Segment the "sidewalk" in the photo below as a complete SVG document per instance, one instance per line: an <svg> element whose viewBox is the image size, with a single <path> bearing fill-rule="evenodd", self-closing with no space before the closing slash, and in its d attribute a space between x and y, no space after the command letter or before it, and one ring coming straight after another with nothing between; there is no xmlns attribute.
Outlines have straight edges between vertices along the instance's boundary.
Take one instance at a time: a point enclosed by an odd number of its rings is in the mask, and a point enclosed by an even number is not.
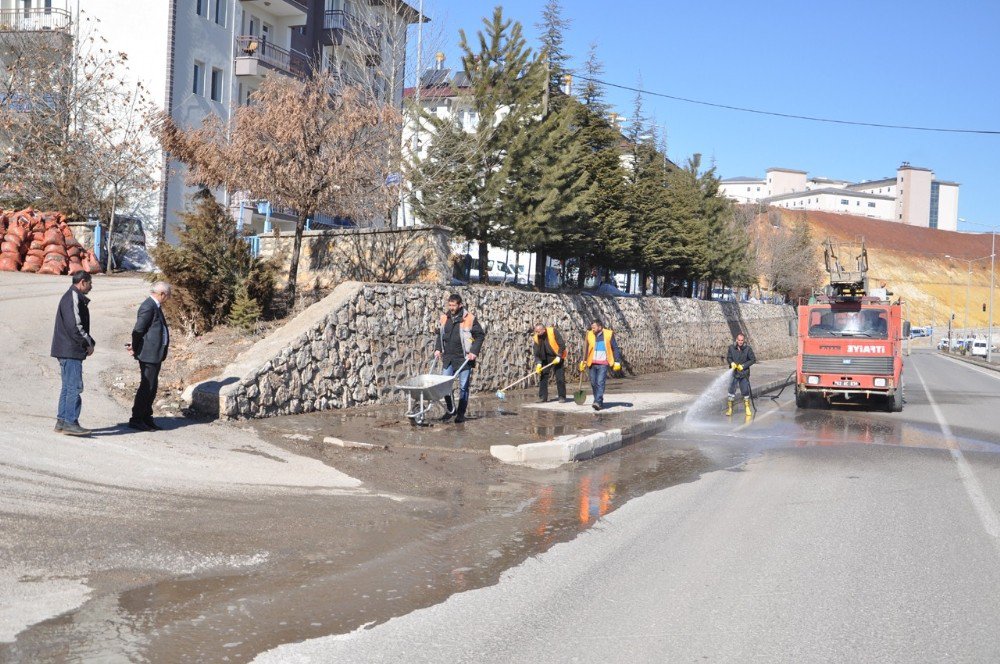
<svg viewBox="0 0 1000 664"><path fill-rule="evenodd" d="M608 380L604 411L594 412L589 383L583 383L588 399L582 407L572 402L538 404L536 388L508 392L502 401L492 394L477 394L470 400L469 419L461 425L438 422L441 410L433 409L429 426L413 427L405 416L405 404L390 404L340 411L256 420L253 427L286 438L319 433L326 444L367 449L415 449L490 455L506 463L543 467L596 457L666 429L692 406L700 394L724 373L722 366ZM758 363L751 372L756 397L788 385L794 366L794 357ZM714 408L722 412L727 386L721 388ZM570 399L579 386L578 381L569 381L566 388ZM550 383L550 398L554 399L556 389Z"/></svg>

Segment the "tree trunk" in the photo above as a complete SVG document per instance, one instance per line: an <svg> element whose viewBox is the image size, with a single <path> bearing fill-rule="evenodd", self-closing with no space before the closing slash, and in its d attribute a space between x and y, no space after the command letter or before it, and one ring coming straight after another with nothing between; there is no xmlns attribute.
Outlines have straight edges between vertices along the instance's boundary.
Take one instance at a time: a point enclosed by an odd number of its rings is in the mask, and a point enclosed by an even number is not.
<svg viewBox="0 0 1000 664"><path fill-rule="evenodd" d="M300 212L296 222L295 234L289 272L289 279L286 291L288 294L288 305L289 309L293 309L295 301L297 282L297 275L303 235L307 219L309 218L310 214L306 212Z"/></svg>
<svg viewBox="0 0 1000 664"><path fill-rule="evenodd" d="M541 250L536 251L535 274L535 286L540 290L544 290L546 285L546 270L547 256L545 252Z"/></svg>
<svg viewBox="0 0 1000 664"><path fill-rule="evenodd" d="M647 296L647 286L648 272L644 270L639 272L640 287L640 291L643 296Z"/></svg>
<svg viewBox="0 0 1000 664"><path fill-rule="evenodd" d="M584 287L586 275L585 274L585 270L587 266L585 261L583 257L579 257L578 262L577 287L581 291Z"/></svg>
<svg viewBox="0 0 1000 664"><path fill-rule="evenodd" d="M478 243L479 263L479 279L480 283L488 283L488 254L489 248L486 242L480 239Z"/></svg>
<svg viewBox="0 0 1000 664"><path fill-rule="evenodd" d="M107 270L110 274L115 268L112 246L112 242L114 227L116 219L116 211L118 192L118 187L116 184L113 189L112 205L111 207L108 234L107 243Z"/></svg>

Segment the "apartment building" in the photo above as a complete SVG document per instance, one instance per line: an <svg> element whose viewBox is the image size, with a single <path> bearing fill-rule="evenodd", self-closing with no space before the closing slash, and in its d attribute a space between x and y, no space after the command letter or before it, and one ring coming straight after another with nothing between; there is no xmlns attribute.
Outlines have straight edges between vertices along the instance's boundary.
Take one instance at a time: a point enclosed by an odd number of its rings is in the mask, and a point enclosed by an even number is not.
<svg viewBox="0 0 1000 664"><path fill-rule="evenodd" d="M181 127L196 127L212 113L227 121L238 106L252 103L253 95L267 75L306 76L313 67L323 67L348 83L373 85L385 99L401 104L408 27L419 19L418 12L402 0L0 0L0 30L56 30L85 40L88 30L96 30L108 43L108 48L127 54L131 78L145 86L157 107L164 109ZM175 241L181 213L194 190L186 185L180 164L163 162L158 165L159 198L147 212L146 227L163 233L168 241ZM217 197L231 208L240 221L262 231L273 226L292 228L296 214L293 210L284 210L255 198L251 192L217 192ZM323 215L314 222L332 224L338 220Z"/></svg>
<svg viewBox="0 0 1000 664"><path fill-rule="evenodd" d="M912 225L949 230L957 230L959 183L935 179L933 171L904 162L898 169L895 177L855 182L818 177L809 178L806 171L781 168L769 168L764 178L734 177L721 180L720 195L742 203L756 203L792 209L817 210L864 216Z"/></svg>

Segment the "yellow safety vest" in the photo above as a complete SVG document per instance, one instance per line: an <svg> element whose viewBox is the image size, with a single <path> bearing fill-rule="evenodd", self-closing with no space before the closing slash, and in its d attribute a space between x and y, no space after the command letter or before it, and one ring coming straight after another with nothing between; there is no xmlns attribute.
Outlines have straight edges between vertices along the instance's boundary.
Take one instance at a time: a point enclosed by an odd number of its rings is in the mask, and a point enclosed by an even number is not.
<svg viewBox="0 0 1000 664"><path fill-rule="evenodd" d="M615 364L614 352L611 344L611 338L614 331L609 328L603 328L603 335L607 356L607 360L609 367ZM596 345L596 336L592 330L587 332L586 341L587 346L586 363L588 367L592 366L594 353Z"/></svg>
<svg viewBox="0 0 1000 664"><path fill-rule="evenodd" d="M554 353L562 359L566 359L567 355L567 350L561 350L556 340L554 326L546 326L546 336L550 347ZM541 344L540 336L536 333L534 336L534 344Z"/></svg>

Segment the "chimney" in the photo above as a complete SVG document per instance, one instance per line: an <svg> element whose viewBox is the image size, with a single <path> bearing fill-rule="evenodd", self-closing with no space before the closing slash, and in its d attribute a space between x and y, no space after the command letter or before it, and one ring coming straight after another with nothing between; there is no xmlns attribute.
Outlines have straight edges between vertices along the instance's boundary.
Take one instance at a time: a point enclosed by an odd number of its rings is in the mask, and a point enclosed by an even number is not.
<svg viewBox="0 0 1000 664"><path fill-rule="evenodd" d="M442 52L437 52L435 55L435 70L439 71L443 68L443 64L445 60L445 54Z"/></svg>

